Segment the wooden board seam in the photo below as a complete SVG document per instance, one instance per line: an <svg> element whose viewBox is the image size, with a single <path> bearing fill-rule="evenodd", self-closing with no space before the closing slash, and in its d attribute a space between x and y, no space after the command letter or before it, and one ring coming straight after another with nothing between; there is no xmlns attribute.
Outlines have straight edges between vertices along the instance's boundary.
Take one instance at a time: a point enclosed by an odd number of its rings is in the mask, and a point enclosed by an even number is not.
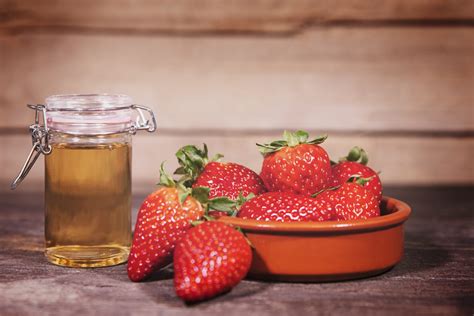
<svg viewBox="0 0 474 316"><path fill-rule="evenodd" d="M474 138L474 130L453 131L445 130L424 130L420 131L416 130L382 130L380 131L374 130L316 130L306 129L307 132L313 135L319 135L324 134L340 136L360 136L383 137L438 138ZM253 136L274 134L277 135L281 134L286 128L276 129L221 129L219 128L213 129L191 128L193 129L171 128L158 128L158 134L168 136L211 136L215 135L221 137L248 136ZM26 125L24 128L16 127L0 127L0 136L29 135L28 127ZM145 135L154 136L149 134L143 134Z"/></svg>
<svg viewBox="0 0 474 316"><path fill-rule="evenodd" d="M130 28L85 27L81 26L62 25L40 26L0 26L0 34L4 34L12 36L27 34L57 34L108 35L145 36L196 37L227 36L266 37L290 37L297 36L316 28L327 28L336 27L359 28L400 27L474 27L474 19L464 19L456 20L384 20L368 21L346 20L324 21L305 21L288 30L245 30L225 29L203 30L163 28L136 29Z"/></svg>

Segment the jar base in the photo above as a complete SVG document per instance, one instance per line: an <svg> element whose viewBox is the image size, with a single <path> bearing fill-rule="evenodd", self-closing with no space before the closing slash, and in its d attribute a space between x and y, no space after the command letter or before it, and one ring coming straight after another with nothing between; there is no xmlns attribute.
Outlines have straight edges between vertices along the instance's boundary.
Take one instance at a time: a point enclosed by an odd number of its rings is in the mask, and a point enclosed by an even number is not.
<svg viewBox="0 0 474 316"><path fill-rule="evenodd" d="M117 245L102 245L100 246L64 246L50 247L46 249L45 254L48 261L56 265L70 267L90 268L97 267L104 267L117 265L126 262L131 248Z"/></svg>

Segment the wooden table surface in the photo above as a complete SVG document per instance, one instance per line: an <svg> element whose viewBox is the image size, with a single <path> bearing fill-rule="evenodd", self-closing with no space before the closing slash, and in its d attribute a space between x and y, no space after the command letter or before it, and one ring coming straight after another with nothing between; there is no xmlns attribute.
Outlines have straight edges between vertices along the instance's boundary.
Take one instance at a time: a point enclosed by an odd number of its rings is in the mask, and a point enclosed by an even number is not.
<svg viewBox="0 0 474 316"><path fill-rule="evenodd" d="M21 191L0 194L0 315L86 314L109 315L215 315L320 315L332 314L351 315L411 315L415 314L438 315L474 315L474 259L473 236L474 187L451 187L447 188L388 188L385 193L406 201L413 207L413 214L406 224L406 247L404 260L389 272L379 276L361 280L344 282L304 284L300 283L269 283L254 281L244 281L228 294L207 302L188 307L175 296L171 272L165 272L155 280L143 283L133 283L128 280L124 264L109 268L77 269L59 267L47 263L43 255L43 198L41 193L25 193ZM137 196L134 200L135 212L143 196Z"/></svg>

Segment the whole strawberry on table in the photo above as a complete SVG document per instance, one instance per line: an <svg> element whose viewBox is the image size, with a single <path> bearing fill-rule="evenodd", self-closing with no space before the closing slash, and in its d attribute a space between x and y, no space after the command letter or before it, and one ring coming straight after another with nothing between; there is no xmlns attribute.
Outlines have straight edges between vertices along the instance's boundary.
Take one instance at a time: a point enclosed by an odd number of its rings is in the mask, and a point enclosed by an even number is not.
<svg viewBox="0 0 474 316"><path fill-rule="evenodd" d="M256 144L263 156L260 175L239 163L219 161L223 156L219 154L209 159L207 145L201 149L193 145L184 146L175 153L180 167L174 172L179 178L175 180L165 172L162 164L160 171L160 188L148 196L139 209L127 270L130 280L137 282L145 280L172 262L174 263L174 284L177 295L188 303L205 300L229 291L245 277L251 266L252 250L244 235L239 229L215 220L221 216L237 216L244 219L283 222L365 220L380 215L380 203L382 195L382 186L378 174L367 165L368 159L367 153L360 147L354 147L336 163L332 162L322 145L328 136L321 136L310 140L308 133L301 131L292 132L284 131L283 139L264 144Z"/></svg>
<svg viewBox="0 0 474 316"><path fill-rule="evenodd" d="M177 295L187 302L194 302L210 298L228 291L242 280L249 270L252 258L252 253L248 242L243 234L238 230L223 223L214 221L209 215L209 210L233 212L234 206L238 203L224 196L211 198L211 188L199 186L193 186L188 177L184 176L179 180L175 180L165 172L162 164L160 171L160 188L145 198L139 210L130 254L127 269L130 280L136 282L143 281L170 263L174 261L175 277L175 288Z"/></svg>

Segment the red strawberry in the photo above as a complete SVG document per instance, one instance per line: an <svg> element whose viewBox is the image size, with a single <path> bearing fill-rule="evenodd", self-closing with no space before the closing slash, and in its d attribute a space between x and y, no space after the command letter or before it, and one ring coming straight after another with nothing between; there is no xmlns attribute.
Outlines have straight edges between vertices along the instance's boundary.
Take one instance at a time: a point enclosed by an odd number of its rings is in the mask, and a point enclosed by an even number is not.
<svg viewBox="0 0 474 316"><path fill-rule="evenodd" d="M239 164L231 163L217 162L213 161L208 163L204 168L193 184L193 188L198 187L210 187L209 199L210 198L225 196L235 201L239 196L239 194L246 196L252 193L258 195L267 191L260 177L255 172L248 168Z"/></svg>
<svg viewBox="0 0 474 316"><path fill-rule="evenodd" d="M261 178L253 171L246 167L236 163L215 161L222 157L222 155L218 155L209 162L207 146L204 143L204 149L202 150L192 145L185 146L179 149L176 153L180 166L174 173L183 175L182 181L187 185L194 188L205 187L210 188L209 197L211 199L223 197L236 201L243 197L258 195L267 191ZM223 215L228 214L221 212L211 212L212 215ZM212 209L215 203L210 205Z"/></svg>
<svg viewBox="0 0 474 316"><path fill-rule="evenodd" d="M333 190L327 190L317 195L315 199L321 202L324 202L332 204L335 214L336 220L346 220L367 219L373 217L380 216L380 210L378 201L371 191L365 188L361 184L353 182L347 182L338 188Z"/></svg>
<svg viewBox="0 0 474 316"><path fill-rule="evenodd" d="M334 215L334 211L330 202L320 199L316 199L309 197L288 192L267 192L244 203L240 209L238 216L245 219L251 219L267 221L289 222L294 221L328 221L333 219Z"/></svg>
<svg viewBox="0 0 474 316"><path fill-rule="evenodd" d="M309 196L327 187L327 183L331 173L330 161L327 153L323 148L317 145L326 140L326 136L320 137L308 142L308 133L301 131L293 133L284 131L284 140L275 141L269 144L257 144L264 157L262 168L260 175L269 191L290 192Z"/></svg>
<svg viewBox="0 0 474 316"><path fill-rule="evenodd" d="M228 291L239 283L246 275L250 267L252 256L251 249L242 233L221 222L207 221L189 230L176 246L174 254L174 284L177 295L182 299L188 302L194 302L208 299Z"/></svg>
<svg viewBox="0 0 474 316"><path fill-rule="evenodd" d="M366 152L359 147L352 148L347 157L341 158L339 163L332 166L332 174L330 182L330 186L336 186L344 184L352 175L359 175L364 178L371 178L371 180L365 183L364 187L372 191L380 203L382 196L382 185L379 176L374 170L367 166L368 158Z"/></svg>
<svg viewBox="0 0 474 316"><path fill-rule="evenodd" d="M174 181L165 175L162 167L161 182L169 187L163 187L148 196L144 201L139 210L127 269L130 280L135 281L140 281L148 277L155 271L165 266L171 262L172 258L172 253L176 243L185 233L191 226L191 222L199 219L204 215L204 211L199 201L183 192L174 186Z"/></svg>

